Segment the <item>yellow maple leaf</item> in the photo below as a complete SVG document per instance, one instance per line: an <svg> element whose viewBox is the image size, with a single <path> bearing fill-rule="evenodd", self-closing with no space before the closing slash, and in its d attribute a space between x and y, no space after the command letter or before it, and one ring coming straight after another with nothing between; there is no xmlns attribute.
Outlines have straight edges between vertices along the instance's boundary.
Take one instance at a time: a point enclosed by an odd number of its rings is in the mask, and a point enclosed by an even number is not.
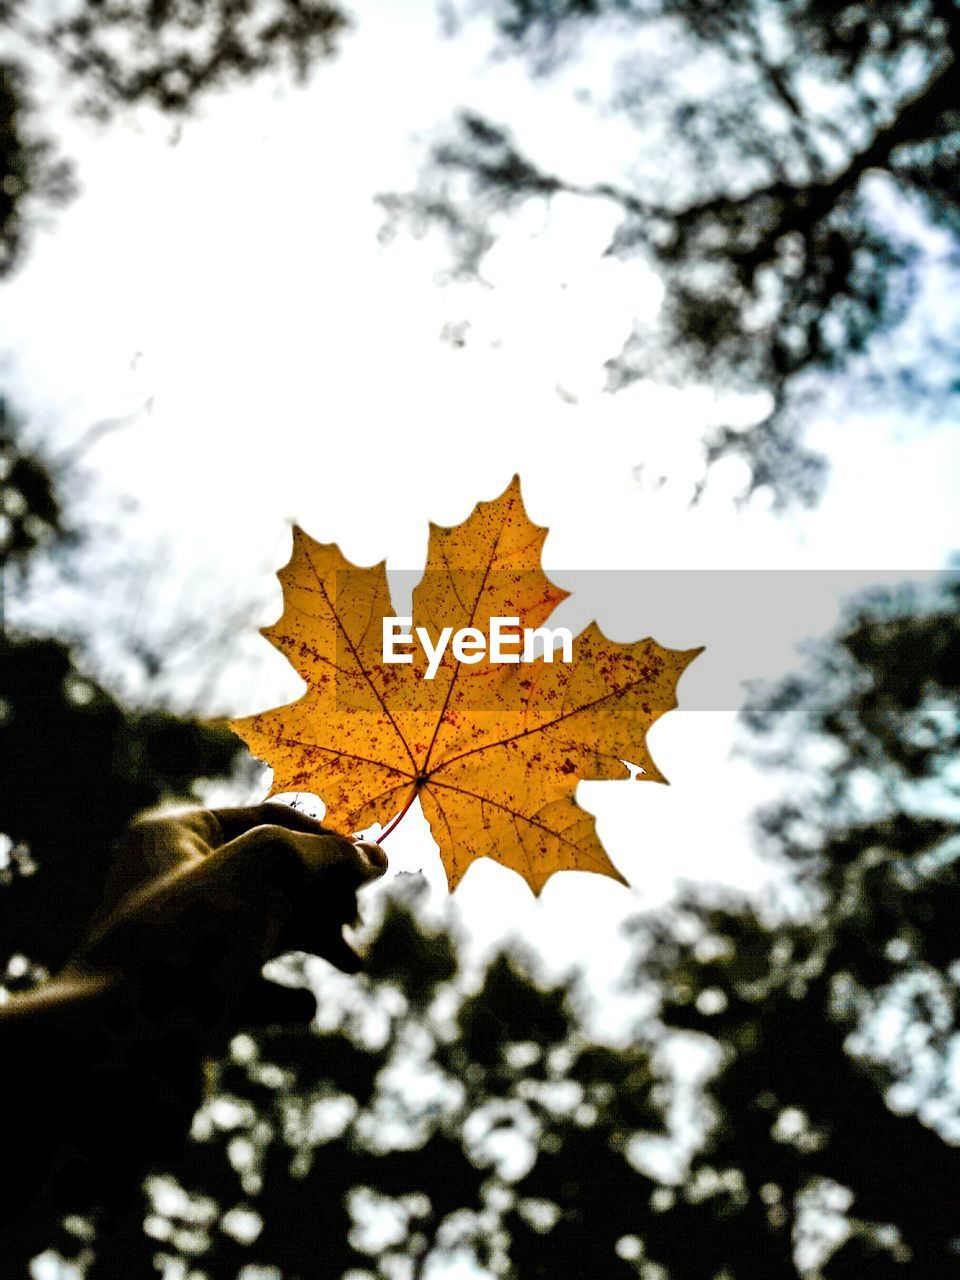
<svg viewBox="0 0 960 1280"><path fill-rule="evenodd" d="M649 638L628 644L609 641L594 622L570 642L569 662L556 654L492 659L490 651L475 652L494 619L508 619L523 631L540 628L568 593L550 583L539 565L546 530L528 520L516 476L500 498L478 504L464 523L447 529L431 524L426 570L413 595L412 625L423 644L392 663L384 660L384 619L395 618L383 562L365 569L349 563L334 544L320 544L294 526L292 558L278 574L285 595L282 617L261 632L285 655L309 687L295 703L228 723L256 755L274 768L270 795L306 790L324 800L328 825L348 833L387 822L419 796L453 890L474 860L485 856L517 871L538 894L550 875L559 870L590 870L624 882L598 839L593 818L573 798L579 780L628 779L627 761L641 769L640 780L665 781L647 751L645 733L659 716L676 706L676 681L700 650L667 650ZM476 643L458 659L449 641L440 655L440 639L468 628ZM426 645L436 655L432 672Z"/></svg>

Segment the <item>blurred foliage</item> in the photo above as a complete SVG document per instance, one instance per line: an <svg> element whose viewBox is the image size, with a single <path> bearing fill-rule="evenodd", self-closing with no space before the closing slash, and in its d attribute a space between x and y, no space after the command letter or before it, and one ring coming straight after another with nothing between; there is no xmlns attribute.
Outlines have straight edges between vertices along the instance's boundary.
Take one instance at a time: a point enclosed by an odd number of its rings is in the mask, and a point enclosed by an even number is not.
<svg viewBox="0 0 960 1280"><path fill-rule="evenodd" d="M45 98L64 99L79 111L104 121L120 110L147 104L173 118L186 116L206 93L288 66L303 79L318 60L330 56L347 21L340 9L321 0L150 0L82 0L62 6L42 6L22 0L0 2L0 25L6 34L6 55L0 59L0 279L21 263L27 232L42 208L64 202L76 192L70 160L57 156L42 119Z"/></svg>
<svg viewBox="0 0 960 1280"><path fill-rule="evenodd" d="M792 769L791 799L760 814L758 834L772 856L783 858L806 889L807 909L800 918L766 917L739 904L688 902L681 936L675 925L646 933L641 974L660 974L666 1023L715 1040L724 1052L707 1096L715 1121L687 1179L704 1169L736 1170L741 1204L730 1220L756 1252L753 1262L717 1242L717 1251L732 1276L795 1274L794 1244L824 1225L817 1217L842 1218L851 1236L822 1267L823 1277L959 1276L960 1079L956 1072L960 1003L956 916L960 901L960 775L957 771L960 693L960 586L954 577L934 591L879 592L853 610L840 636L811 650L807 670L775 687L756 691L748 716L759 760ZM714 1275L706 1263L680 1271L684 1276ZM711 1211L698 1230L716 1232L718 1216Z"/></svg>
<svg viewBox="0 0 960 1280"><path fill-rule="evenodd" d="M629 1163L629 1143L634 1134L664 1129L649 1047L603 1047L585 1035L568 986L543 987L515 957L501 955L490 964L478 985L459 970L455 938L423 925L418 886L391 894L370 950L372 968L380 967L385 949L397 958L391 972L320 982L320 1030L274 1028L239 1035L220 1064L184 1166L149 1181L146 1231L157 1257L137 1272L129 1260L145 1257L139 1219L90 1264L88 1280L107 1280L122 1258L130 1280L181 1258L197 1276L232 1278L276 1266L285 1278L423 1276L440 1260L470 1262L484 1274L591 1276L636 1275L636 1267L617 1257L615 1241L633 1225L652 1184Z"/></svg>
<svg viewBox="0 0 960 1280"><path fill-rule="evenodd" d="M960 339L942 280L957 272L960 211L957 158L960 141L960 9L953 0L926 0L825 3L815 0L481 0L447 7L452 28L480 13L493 18L502 54L522 57L538 78L572 67L587 137L617 115L635 127L636 146L628 164L600 159L591 168L576 146L568 169L557 147L542 161L520 124L463 111L433 145L418 190L383 196L389 235L399 222L421 232L437 226L448 236L459 275L482 278L484 259L505 225L502 216L567 194L613 208L618 221L606 252L617 260L638 257L652 267L666 288L656 321L638 323L622 351L607 362L609 391L642 379L704 382L719 390L767 392L769 409L757 425L715 428L706 438L706 463L734 454L750 464L753 487L769 486L780 500L816 498L825 461L803 445L803 433L829 376L842 371L852 380L851 403L889 408L891 400L933 415L957 394Z"/></svg>
<svg viewBox="0 0 960 1280"><path fill-rule="evenodd" d="M35 135L25 122L32 106L25 82L27 78L24 67L11 62L0 62L0 279L20 260L26 236L25 216L29 203L60 204L75 192L68 166L54 156L51 142Z"/></svg>
<svg viewBox="0 0 960 1280"><path fill-rule="evenodd" d="M32 553L54 545L62 545L71 538L65 522L55 474L50 462L24 444L22 426L11 412L5 400L0 396L0 525L0 555L4 567L9 566L12 573L21 573Z"/></svg>

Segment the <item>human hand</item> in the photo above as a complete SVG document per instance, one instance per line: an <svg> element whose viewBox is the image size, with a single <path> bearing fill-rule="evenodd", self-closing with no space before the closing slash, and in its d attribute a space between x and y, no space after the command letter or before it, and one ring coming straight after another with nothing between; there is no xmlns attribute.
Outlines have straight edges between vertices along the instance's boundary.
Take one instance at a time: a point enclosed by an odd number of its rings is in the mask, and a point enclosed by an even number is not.
<svg viewBox="0 0 960 1280"><path fill-rule="evenodd" d="M275 802L245 808L199 809L143 816L124 835L103 903L72 961L59 977L9 1001L2 1009L3 1020L41 1015L73 1016L118 987L160 989L165 982L183 992L192 983L214 984L217 1009L260 1021L285 1019L282 1008L302 1019L314 1005L309 994L268 983L259 975L264 962L286 951L305 950L321 956L345 972L357 972L361 962L342 935L343 926L356 921L358 889L385 873L387 857L373 842L357 842L331 831L315 819Z"/></svg>
<svg viewBox="0 0 960 1280"><path fill-rule="evenodd" d="M356 891L385 872L387 863L383 850L373 842L351 840L323 826L319 821L281 804L269 803L244 808L202 809L145 816L133 824L122 841L116 866L106 888L105 902L81 947L80 956L86 962L106 960L130 935L132 927L143 928L164 920L178 923L180 936L204 925L207 910L219 916L249 916L251 909L262 917L247 942L263 961L284 950L311 950L347 972L357 971L360 962L342 937L342 926L356 921Z"/></svg>

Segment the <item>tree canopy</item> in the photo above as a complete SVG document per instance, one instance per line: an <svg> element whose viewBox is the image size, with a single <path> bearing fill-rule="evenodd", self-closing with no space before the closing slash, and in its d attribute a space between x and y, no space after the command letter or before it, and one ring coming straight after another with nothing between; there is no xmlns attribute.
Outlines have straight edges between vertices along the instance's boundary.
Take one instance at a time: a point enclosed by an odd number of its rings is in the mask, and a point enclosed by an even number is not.
<svg viewBox="0 0 960 1280"><path fill-rule="evenodd" d="M618 221L605 253L619 259L642 258L666 287L655 322L639 321L622 350L609 353L607 387L614 392L643 377L668 382L698 381L719 389L766 392L766 409L752 427L720 426L705 438L706 463L734 454L750 464L752 487L769 486L781 500L816 498L825 462L803 443L814 412L843 413L842 403L819 404L820 394L843 373L847 407L880 409L895 401L913 413L935 417L957 392L957 333L941 285L956 269L960 209L956 170L960 119L960 10L952 0L827 4L814 0L741 0L706 4L693 0L494 0L452 9L452 28L482 12L493 21L502 55L523 58L534 76L548 77L578 57L585 136L601 138L605 117L624 117L635 130L635 148L628 164L611 163L603 148L588 178L574 141L569 167L525 135L523 123L466 110L440 131L427 156L418 190L382 197L391 224L441 228L448 235L457 272L477 278L503 224L497 218L565 194L612 206Z"/></svg>
<svg viewBox="0 0 960 1280"><path fill-rule="evenodd" d="M269 6L258 0L85 0L64 9L42 9L23 0L6 0L0 12L11 50L0 62L0 279L22 261L30 225L43 205L61 203L75 194L76 178L70 158L57 156L55 143L46 135L45 107L51 97L64 95L76 110L102 119L144 103L174 118L186 115L206 93L288 66L300 78L332 51L347 21L341 9L322 0L284 0Z"/></svg>

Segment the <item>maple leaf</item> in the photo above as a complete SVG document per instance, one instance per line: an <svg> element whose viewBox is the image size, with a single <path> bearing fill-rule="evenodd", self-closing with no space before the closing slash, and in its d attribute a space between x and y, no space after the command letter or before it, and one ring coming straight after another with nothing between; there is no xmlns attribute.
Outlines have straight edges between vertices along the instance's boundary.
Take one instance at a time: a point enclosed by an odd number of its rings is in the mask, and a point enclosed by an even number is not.
<svg viewBox="0 0 960 1280"><path fill-rule="evenodd" d="M598 840L593 817L577 805L574 795L579 780L628 779L627 761L642 770L638 779L665 781L646 749L645 733L659 716L676 706L676 681L701 649L669 650L648 638L630 644L610 641L594 622L572 641L571 661L492 662L488 653L458 662L448 644L431 679L425 652L412 652L402 665L383 661L383 619L395 617L387 585L385 561L367 568L352 565L334 544L319 544L295 525L291 559L279 573L285 604L279 621L261 630L306 681L308 689L295 703L228 723L275 773L269 795L309 790L325 801L327 824L348 833L386 823L418 797L441 855L451 890L474 860L485 856L520 873L538 894L550 875L558 870L589 870L625 882ZM425 574L413 592L413 627L423 629L435 651L442 628L474 628L485 634L493 618L519 619L521 629L541 627L568 593L549 582L539 563L546 530L528 520L516 476L500 498L478 504L464 523L448 528L431 525Z"/></svg>

